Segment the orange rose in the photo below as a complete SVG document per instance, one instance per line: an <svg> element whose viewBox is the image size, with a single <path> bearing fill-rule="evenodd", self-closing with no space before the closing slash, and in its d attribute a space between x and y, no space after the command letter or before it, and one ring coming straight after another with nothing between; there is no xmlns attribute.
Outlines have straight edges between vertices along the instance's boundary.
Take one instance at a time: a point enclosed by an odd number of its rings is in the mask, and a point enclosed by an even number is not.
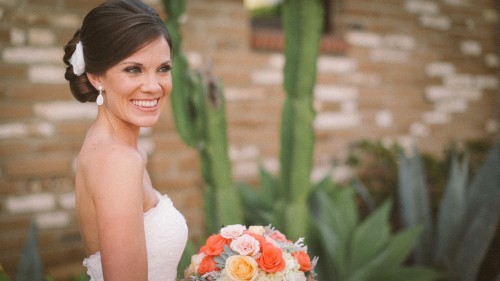
<svg viewBox="0 0 500 281"><path fill-rule="evenodd" d="M262 247L262 251L261 256L257 258L257 262L262 270L269 273L273 273L281 271L285 268L285 261L283 258L282 250L276 247L267 241Z"/></svg>
<svg viewBox="0 0 500 281"><path fill-rule="evenodd" d="M198 274L202 275L208 272L214 271L218 271L220 270L217 266L213 256L205 256L199 265L198 270Z"/></svg>
<svg viewBox="0 0 500 281"><path fill-rule="evenodd" d="M215 256L220 254L223 250L223 246L225 245L229 245L230 240L228 239L223 238L220 234L214 234L209 237L206 242L205 246L204 246L200 249L200 253L201 251L207 255Z"/></svg>
<svg viewBox="0 0 500 281"><path fill-rule="evenodd" d="M256 261L252 257L240 255L235 255L229 257L226 261L226 273L230 280L237 281L251 281L255 280L258 274L258 265Z"/></svg>
<svg viewBox="0 0 500 281"><path fill-rule="evenodd" d="M300 252L296 252L292 253L292 255L299 264L300 266L300 270L304 272L307 272L311 270L311 261L309 256L306 252L302 251L298 251Z"/></svg>

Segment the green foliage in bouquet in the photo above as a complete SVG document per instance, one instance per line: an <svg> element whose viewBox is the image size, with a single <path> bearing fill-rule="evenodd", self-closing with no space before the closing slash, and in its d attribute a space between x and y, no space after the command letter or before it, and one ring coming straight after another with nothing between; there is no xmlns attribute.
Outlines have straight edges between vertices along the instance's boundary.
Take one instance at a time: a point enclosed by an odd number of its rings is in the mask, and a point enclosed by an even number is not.
<svg viewBox="0 0 500 281"><path fill-rule="evenodd" d="M237 193L233 183L231 172L231 165L228 154L228 145L225 112L225 103L221 82L211 77L210 73L201 73L190 70L187 60L182 51L182 40L180 32L180 18L185 10L185 1L173 0L164 0L163 2L167 17L166 25L171 35L173 43L173 67L172 71L173 87L171 98L172 106L176 127L181 137L185 143L198 151L201 159L202 175L206 185L205 192L205 211L206 233L214 233L221 226L241 222L243 217Z"/></svg>
<svg viewBox="0 0 500 281"><path fill-rule="evenodd" d="M313 93L316 77L316 63L320 44L323 21L323 8L320 0L286 0L282 8L282 19L285 37L285 48L284 87L286 94L282 112L279 192L282 196L283 201L279 206L279 216L283 223L281 227L292 239L296 239L306 233L308 224L307 197L311 189L310 177L312 166L314 143L313 121L316 113L313 108Z"/></svg>
<svg viewBox="0 0 500 281"><path fill-rule="evenodd" d="M480 268L489 246L493 240L500 218L500 143L497 143L490 151L485 163L478 171L473 180L469 184L469 158L467 152L460 163L458 155L453 155L451 163L450 175L439 207L437 219L435 223L428 202L428 193L424 171L418 151L415 148L411 158L401 153L399 179L399 190L403 222L408 228L417 225L424 225L426 234L421 237L417 245L415 261L420 264L432 264L443 268L452 276L453 280L468 281L476 280Z"/></svg>

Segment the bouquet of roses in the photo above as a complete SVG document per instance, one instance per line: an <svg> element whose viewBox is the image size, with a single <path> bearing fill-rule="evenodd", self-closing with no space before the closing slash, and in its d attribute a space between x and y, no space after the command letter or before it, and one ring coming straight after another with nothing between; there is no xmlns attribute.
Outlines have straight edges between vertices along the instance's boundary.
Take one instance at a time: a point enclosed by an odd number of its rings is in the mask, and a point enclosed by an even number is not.
<svg viewBox="0 0 500 281"><path fill-rule="evenodd" d="M247 230L245 226L237 224L223 227L218 234L214 234L208 238L205 245L200 248L199 253L191 257L191 263L185 273L186 279L190 281L265 281L270 280L277 281L281 280L292 281L310 281L315 280L314 268L317 262L318 258L311 259L307 252L307 247L303 243L303 238L298 239L295 243L287 239L285 235L271 226L250 226Z"/></svg>

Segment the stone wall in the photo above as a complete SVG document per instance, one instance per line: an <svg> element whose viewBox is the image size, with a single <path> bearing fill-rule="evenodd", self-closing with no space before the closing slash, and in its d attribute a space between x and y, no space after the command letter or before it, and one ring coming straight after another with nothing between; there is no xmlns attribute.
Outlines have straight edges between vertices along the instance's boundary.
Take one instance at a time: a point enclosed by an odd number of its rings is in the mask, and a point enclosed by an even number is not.
<svg viewBox="0 0 500 281"><path fill-rule="evenodd" d="M381 139L387 143L398 142L406 145L414 138L423 150L438 154L449 141L497 137L499 123L498 64L498 11L494 0L383 0L336 0L334 15L335 33L347 44L342 53L323 53L319 56L317 85L314 92L317 115L314 125L317 140L313 178L318 178L334 163L340 163L347 153L349 144L362 139ZM30 222L35 221L39 227L40 251L47 274L61 281L84 270L81 264L84 254L74 214L73 165L84 135L96 113L96 104L80 104L72 98L63 76L62 47L79 26L85 13L100 0L0 0L0 262L10 275L14 275ZM203 68L210 64L215 74L223 79L226 98L230 152L235 180L253 183L257 181L257 164L262 163L271 171L278 171L280 112L284 94L282 88L284 56L279 52L253 50L248 46L251 28L241 0L188 0L186 21L183 27L184 48L194 68ZM170 196L187 218L191 237L200 237L202 228L202 185L197 154L178 138L169 106L158 125L142 131L140 143L149 153L148 167L156 187ZM160 0L150 0L146 1L161 10Z"/></svg>

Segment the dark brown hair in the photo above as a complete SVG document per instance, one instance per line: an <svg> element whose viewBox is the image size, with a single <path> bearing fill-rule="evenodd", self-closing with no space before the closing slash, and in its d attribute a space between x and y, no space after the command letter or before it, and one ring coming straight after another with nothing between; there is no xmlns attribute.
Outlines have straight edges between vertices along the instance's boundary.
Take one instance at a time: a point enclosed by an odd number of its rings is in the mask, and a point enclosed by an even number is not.
<svg viewBox="0 0 500 281"><path fill-rule="evenodd" d="M98 92L89 81L85 73L79 76L75 75L72 66L69 61L76 48L78 42L82 42L85 65L85 72L100 75L113 66L134 53L142 47L161 36L166 39L171 50L172 46L170 36L164 24L156 11L145 4L140 0L113 0L107 1L93 9L85 16L81 28L77 30L73 37L64 48L65 53L63 59L67 66L65 76L69 83L72 94L80 102L96 101Z"/></svg>

